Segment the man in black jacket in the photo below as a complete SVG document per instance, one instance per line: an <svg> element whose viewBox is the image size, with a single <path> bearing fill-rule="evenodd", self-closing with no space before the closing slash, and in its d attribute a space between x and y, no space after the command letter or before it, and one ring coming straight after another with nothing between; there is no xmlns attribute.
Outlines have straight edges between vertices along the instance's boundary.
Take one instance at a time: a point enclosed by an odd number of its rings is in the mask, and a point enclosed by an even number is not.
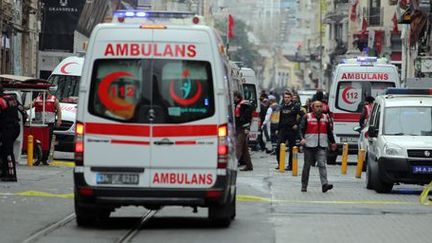
<svg viewBox="0 0 432 243"><path fill-rule="evenodd" d="M236 144L236 156L238 160L243 162L246 165L239 170L244 171L249 171L253 170L253 166L251 160L249 152L248 143L248 136L250 129L250 124L252 117L252 108L248 101L243 99L243 96L239 91L234 92L235 114L235 122L237 143Z"/></svg>
<svg viewBox="0 0 432 243"><path fill-rule="evenodd" d="M297 135L298 123L298 117L300 113L300 106L297 102L292 102L292 94L286 91L283 96L283 102L280 106L280 112L278 132L279 140L276 149L276 158L279 165L280 150L280 144L288 141L289 155L289 162L286 170L292 170L292 149L295 145ZM279 166L278 167L275 169L279 169Z"/></svg>
<svg viewBox="0 0 432 243"><path fill-rule="evenodd" d="M13 151L13 145L20 132L19 120L18 111L18 107L19 103L13 95L3 93L3 87L0 83L0 149L1 171L2 172L1 177L1 181L17 181L16 172L16 163Z"/></svg>

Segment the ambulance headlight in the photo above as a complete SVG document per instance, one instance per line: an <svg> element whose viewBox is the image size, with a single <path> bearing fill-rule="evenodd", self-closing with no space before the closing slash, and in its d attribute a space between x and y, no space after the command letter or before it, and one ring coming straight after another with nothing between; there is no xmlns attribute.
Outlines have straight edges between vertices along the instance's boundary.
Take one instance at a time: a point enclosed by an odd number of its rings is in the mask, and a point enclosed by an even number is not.
<svg viewBox="0 0 432 243"><path fill-rule="evenodd" d="M389 143L384 146L384 155L388 157L404 157L404 149L401 147L395 144L389 144Z"/></svg>

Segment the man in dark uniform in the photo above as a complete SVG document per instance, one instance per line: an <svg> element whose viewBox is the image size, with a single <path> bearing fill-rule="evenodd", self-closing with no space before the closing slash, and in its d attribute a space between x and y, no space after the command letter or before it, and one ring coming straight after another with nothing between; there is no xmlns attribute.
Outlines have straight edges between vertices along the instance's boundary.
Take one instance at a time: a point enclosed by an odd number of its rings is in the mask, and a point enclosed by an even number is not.
<svg viewBox="0 0 432 243"><path fill-rule="evenodd" d="M280 111L278 132L279 138L278 143L276 149L276 155L277 161L279 164L280 148L280 144L288 141L289 155L289 162L286 170L292 170L292 149L295 145L297 136L298 122L298 117L300 113L300 105L297 103L292 101L292 94L286 91L283 96L283 102L280 107ZM279 169L279 165L278 167L275 169Z"/></svg>
<svg viewBox="0 0 432 243"><path fill-rule="evenodd" d="M3 91L3 87L0 83L0 148L1 170L1 181L17 181L16 172L16 164L14 155L13 150L13 145L16 139L19 136L20 130L18 112L18 102L13 95L5 94Z"/></svg>
<svg viewBox="0 0 432 243"><path fill-rule="evenodd" d="M248 136L250 129L250 125L252 117L252 108L248 101L244 99L239 91L234 92L235 114L236 140L236 156L239 162L243 162L245 166L240 168L241 171L253 171L253 164L252 164L248 148Z"/></svg>

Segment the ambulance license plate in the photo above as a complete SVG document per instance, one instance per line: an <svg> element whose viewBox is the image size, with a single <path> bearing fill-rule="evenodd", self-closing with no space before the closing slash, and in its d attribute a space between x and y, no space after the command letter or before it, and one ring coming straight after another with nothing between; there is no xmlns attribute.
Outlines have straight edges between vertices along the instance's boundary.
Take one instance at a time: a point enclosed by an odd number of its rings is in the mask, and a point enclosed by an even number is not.
<svg viewBox="0 0 432 243"><path fill-rule="evenodd" d="M340 142L343 143L351 143L351 144L359 142L358 141L358 137L354 136L344 136L340 137Z"/></svg>
<svg viewBox="0 0 432 243"><path fill-rule="evenodd" d="M415 174L432 174L432 166L412 166L412 172Z"/></svg>
<svg viewBox="0 0 432 243"><path fill-rule="evenodd" d="M96 176L96 183L99 184L108 184L127 185L135 185L139 183L139 174L133 173L97 173Z"/></svg>

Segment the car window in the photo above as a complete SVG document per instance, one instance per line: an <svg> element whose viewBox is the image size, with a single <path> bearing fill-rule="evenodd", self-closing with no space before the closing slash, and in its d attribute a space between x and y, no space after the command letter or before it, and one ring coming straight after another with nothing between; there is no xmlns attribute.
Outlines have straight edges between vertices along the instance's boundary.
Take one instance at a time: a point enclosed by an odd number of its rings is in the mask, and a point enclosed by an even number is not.
<svg viewBox="0 0 432 243"><path fill-rule="evenodd" d="M79 91L79 88L80 76L76 76L56 75L52 75L48 80L53 84L57 85L57 89L55 93L54 94L60 102L67 103L76 103Z"/></svg>
<svg viewBox="0 0 432 243"><path fill-rule="evenodd" d="M369 126L375 126L376 121L375 117L376 118L377 111L380 107L379 105L375 103L373 106L373 107L369 121Z"/></svg>
<svg viewBox="0 0 432 243"><path fill-rule="evenodd" d="M385 117L383 130L383 134L388 135L400 135L423 136L432 136L432 107L388 107L385 112Z"/></svg>
<svg viewBox="0 0 432 243"><path fill-rule="evenodd" d="M96 60L92 77L91 94L89 105L89 113L109 119L125 122L144 123L150 122L157 123L184 123L212 116L214 111L213 83L210 63L198 61L164 60L114 59L116 60ZM149 113L155 114L151 119Z"/></svg>
<svg viewBox="0 0 432 243"><path fill-rule="evenodd" d="M361 112L364 104L364 100L367 96L371 96L375 97L378 95L383 94L388 87L395 87L395 84L392 82L388 82L350 81L344 81L338 83L337 89L336 100L336 106L338 109L350 112Z"/></svg>
<svg viewBox="0 0 432 243"><path fill-rule="evenodd" d="M257 94L256 90L256 86L253 84L243 84L243 87L244 99L248 100L254 107L256 110L258 103L258 99L256 94Z"/></svg>
<svg viewBox="0 0 432 243"><path fill-rule="evenodd" d="M155 60L153 66L153 81L154 85L153 92L153 105L156 109L160 109L166 113L166 118L155 121L158 123L184 123L206 118L214 115L215 109L214 101L213 82L210 63L202 61L166 60Z"/></svg>
<svg viewBox="0 0 432 243"><path fill-rule="evenodd" d="M94 66L92 75L89 105L89 112L97 116L103 117L108 119L126 122L138 122L142 120L136 112L138 105L150 105L151 97L151 83L148 77L144 79L144 70L150 71L150 64L148 61L135 59L115 59L113 60L96 60Z"/></svg>

